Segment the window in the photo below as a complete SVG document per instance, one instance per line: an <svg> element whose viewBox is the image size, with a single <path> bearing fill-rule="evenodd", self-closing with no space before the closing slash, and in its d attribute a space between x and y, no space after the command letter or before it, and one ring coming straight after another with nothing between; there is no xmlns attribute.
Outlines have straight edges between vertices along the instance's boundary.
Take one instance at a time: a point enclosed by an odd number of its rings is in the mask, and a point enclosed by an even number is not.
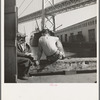
<svg viewBox="0 0 100 100"><path fill-rule="evenodd" d="M61 43L63 41L62 34L61 36Z"/></svg>
<svg viewBox="0 0 100 100"><path fill-rule="evenodd" d="M67 42L67 34L65 34L65 42Z"/></svg>
<svg viewBox="0 0 100 100"><path fill-rule="evenodd" d="M95 21L95 25L97 23L96 19Z"/></svg>
<svg viewBox="0 0 100 100"><path fill-rule="evenodd" d="M88 22L88 25L90 25L90 22Z"/></svg>
<svg viewBox="0 0 100 100"><path fill-rule="evenodd" d="M82 24L83 27L86 27L87 25L87 23Z"/></svg>
<svg viewBox="0 0 100 100"><path fill-rule="evenodd" d="M94 24L94 19L92 22L93 26Z"/></svg>
<svg viewBox="0 0 100 100"><path fill-rule="evenodd" d="M87 22L86 21L85 26L87 26Z"/></svg>
<svg viewBox="0 0 100 100"><path fill-rule="evenodd" d="M74 33L70 33L69 40L69 42L74 42L75 38L75 37Z"/></svg>
<svg viewBox="0 0 100 100"><path fill-rule="evenodd" d="M95 42L95 29L90 29L89 31L88 29L89 41L90 42Z"/></svg>
<svg viewBox="0 0 100 100"><path fill-rule="evenodd" d="M78 34L82 34L82 31L79 31Z"/></svg>
<svg viewBox="0 0 100 100"><path fill-rule="evenodd" d="M75 31L75 27L74 25L74 29Z"/></svg>
<svg viewBox="0 0 100 100"><path fill-rule="evenodd" d="M93 20L89 22L88 21L88 25L93 25L94 24L94 20Z"/></svg>
<svg viewBox="0 0 100 100"><path fill-rule="evenodd" d="M84 42L84 37L82 33L82 30L81 32L80 30L76 36L76 41L79 42Z"/></svg>
<svg viewBox="0 0 100 100"><path fill-rule="evenodd" d="M81 28L81 25L78 25L78 28Z"/></svg>
<svg viewBox="0 0 100 100"><path fill-rule="evenodd" d="M94 23L94 21L92 21L91 20L90 25L93 25Z"/></svg>

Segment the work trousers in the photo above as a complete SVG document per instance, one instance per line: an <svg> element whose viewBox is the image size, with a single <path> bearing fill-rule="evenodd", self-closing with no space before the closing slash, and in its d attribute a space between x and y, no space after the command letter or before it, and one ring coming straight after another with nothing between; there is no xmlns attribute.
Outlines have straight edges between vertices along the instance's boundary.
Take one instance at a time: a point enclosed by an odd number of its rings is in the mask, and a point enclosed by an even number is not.
<svg viewBox="0 0 100 100"><path fill-rule="evenodd" d="M32 62L29 58L21 57L17 57L17 61L18 71L18 76L21 77L25 76L25 74L27 74L29 70L30 66L32 66Z"/></svg>

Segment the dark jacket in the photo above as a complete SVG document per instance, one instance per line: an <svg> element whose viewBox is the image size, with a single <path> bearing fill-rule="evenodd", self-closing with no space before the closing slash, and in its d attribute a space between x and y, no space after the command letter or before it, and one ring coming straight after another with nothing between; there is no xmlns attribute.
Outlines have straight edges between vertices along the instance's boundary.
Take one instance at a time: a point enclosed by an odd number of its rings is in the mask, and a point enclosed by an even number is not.
<svg viewBox="0 0 100 100"><path fill-rule="evenodd" d="M24 52L23 50L20 43L17 43L17 56L20 57L27 57L25 54L26 52L30 52L31 51L29 46L26 42L26 50Z"/></svg>

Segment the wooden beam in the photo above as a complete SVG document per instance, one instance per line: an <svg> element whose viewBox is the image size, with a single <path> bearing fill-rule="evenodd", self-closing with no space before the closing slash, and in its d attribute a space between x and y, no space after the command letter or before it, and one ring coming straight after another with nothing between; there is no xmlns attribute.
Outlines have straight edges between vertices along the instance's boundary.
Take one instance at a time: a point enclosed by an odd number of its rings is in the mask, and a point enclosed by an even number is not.
<svg viewBox="0 0 100 100"><path fill-rule="evenodd" d="M4 28L5 32L4 31L5 35L5 40L4 38L5 42L5 63L4 61L5 65L5 69L4 67L5 75L5 83L13 83L17 82L17 73L16 58L16 48L15 44L16 36L17 25L16 22L17 24L16 19L16 14L17 16L16 11L16 9L15 4L16 6L15 0L5 0L5 24Z"/></svg>

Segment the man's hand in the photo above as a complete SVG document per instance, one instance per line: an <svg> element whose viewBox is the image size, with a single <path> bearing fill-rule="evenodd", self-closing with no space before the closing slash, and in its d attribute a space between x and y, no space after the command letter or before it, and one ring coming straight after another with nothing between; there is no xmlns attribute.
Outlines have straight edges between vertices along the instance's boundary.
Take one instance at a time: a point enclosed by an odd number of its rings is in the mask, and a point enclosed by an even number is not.
<svg viewBox="0 0 100 100"><path fill-rule="evenodd" d="M65 56L64 52L60 52L60 56L59 59L64 59L65 57Z"/></svg>
<svg viewBox="0 0 100 100"><path fill-rule="evenodd" d="M32 54L27 52L27 53L24 54L27 56L33 57L32 56Z"/></svg>
<svg viewBox="0 0 100 100"><path fill-rule="evenodd" d="M33 62L34 60L34 58L32 54L30 53L25 53L26 57L32 60Z"/></svg>
<svg viewBox="0 0 100 100"><path fill-rule="evenodd" d="M36 66L39 66L40 65L39 61L36 60L35 63Z"/></svg>

